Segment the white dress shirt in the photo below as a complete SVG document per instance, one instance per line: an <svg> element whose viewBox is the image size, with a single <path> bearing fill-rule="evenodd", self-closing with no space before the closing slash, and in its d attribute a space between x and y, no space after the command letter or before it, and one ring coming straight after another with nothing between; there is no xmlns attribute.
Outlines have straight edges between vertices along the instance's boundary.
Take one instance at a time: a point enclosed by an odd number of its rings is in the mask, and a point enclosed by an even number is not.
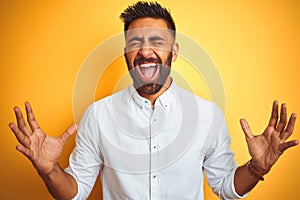
<svg viewBox="0 0 300 200"><path fill-rule="evenodd" d="M86 199L91 191L99 172L101 176L104 200L178 200L203 200L203 173L206 173L207 179L214 192L222 199L228 199L243 198L235 192L233 180L237 165L233 159L234 155L230 148L230 139L222 112L214 103L202 99L179 87L173 82L168 90L156 99L153 110L150 101L140 96L132 85L124 90L93 103L86 111L80 124L76 139L76 146L71 155L69 165L66 171L75 177L78 185L78 193L74 199Z"/></svg>

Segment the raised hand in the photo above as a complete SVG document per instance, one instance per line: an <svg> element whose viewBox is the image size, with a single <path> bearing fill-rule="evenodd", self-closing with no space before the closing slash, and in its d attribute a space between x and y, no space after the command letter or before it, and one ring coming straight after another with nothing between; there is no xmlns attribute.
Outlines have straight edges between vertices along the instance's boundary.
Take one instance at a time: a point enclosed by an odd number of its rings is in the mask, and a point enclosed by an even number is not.
<svg viewBox="0 0 300 200"><path fill-rule="evenodd" d="M246 138L247 143L249 152L252 158L252 163L261 175L268 173L271 168L282 154L283 152L291 147L298 145L299 141L298 140L286 141L291 135L294 129L296 119L296 115L294 112L290 117L287 123L287 109L286 104L281 104L280 119L278 113L278 102L274 101L272 109L272 113L267 127L261 135L253 135L247 122L244 118L240 120L241 125Z"/></svg>
<svg viewBox="0 0 300 200"><path fill-rule="evenodd" d="M36 120L30 104L27 101L25 104L26 110L27 120L29 127L27 125L20 109L17 107L13 108L16 116L17 124L11 123L10 122L9 126L15 135L20 144L16 147L18 151L24 154L32 163L40 175L45 175L50 173L54 168L57 163L62 151L64 145L71 135L75 133L77 129L77 125L75 124L69 127L61 136L57 137L53 137L46 135L43 131L39 126Z"/></svg>

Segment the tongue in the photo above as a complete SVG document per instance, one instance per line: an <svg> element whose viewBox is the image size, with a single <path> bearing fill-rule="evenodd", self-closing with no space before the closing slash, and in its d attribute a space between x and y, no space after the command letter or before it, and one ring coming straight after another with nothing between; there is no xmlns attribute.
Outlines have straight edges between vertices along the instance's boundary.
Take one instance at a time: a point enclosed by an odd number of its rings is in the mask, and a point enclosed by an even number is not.
<svg viewBox="0 0 300 200"><path fill-rule="evenodd" d="M154 66L152 67L146 67L148 68L144 67L140 67L140 69L142 73L146 78L150 78L153 77L156 71L156 67Z"/></svg>

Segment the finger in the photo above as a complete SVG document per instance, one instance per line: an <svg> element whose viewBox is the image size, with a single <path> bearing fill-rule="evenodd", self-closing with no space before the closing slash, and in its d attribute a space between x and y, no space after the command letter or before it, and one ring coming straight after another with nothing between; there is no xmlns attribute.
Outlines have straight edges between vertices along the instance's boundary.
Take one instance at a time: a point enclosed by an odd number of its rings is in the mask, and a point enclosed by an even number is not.
<svg viewBox="0 0 300 200"><path fill-rule="evenodd" d="M293 140L288 142L282 143L279 147L279 151L282 153L286 150L290 148L299 144L299 141L297 140Z"/></svg>
<svg viewBox="0 0 300 200"><path fill-rule="evenodd" d="M248 124L246 120L245 119L241 119L240 122L242 128L246 138L246 140L250 140L254 138L254 137Z"/></svg>
<svg viewBox="0 0 300 200"><path fill-rule="evenodd" d="M15 107L14 110L17 122L19 128L26 136L30 136L31 135L31 131L26 124L25 120L24 119L23 115L21 111L18 107Z"/></svg>
<svg viewBox="0 0 300 200"><path fill-rule="evenodd" d="M289 122L288 120L288 124L285 130L280 136L281 139L285 141L285 140L289 138L293 132L296 120L297 115L294 112L290 117Z"/></svg>
<svg viewBox="0 0 300 200"><path fill-rule="evenodd" d="M269 125L267 126L271 127L274 127L275 130L277 124L278 118L278 102L276 99L273 103L271 115L271 117L269 121Z"/></svg>
<svg viewBox="0 0 300 200"><path fill-rule="evenodd" d="M10 123L9 126L12 131L16 137L19 143L26 147L29 147L31 143L31 142L28 137L28 136L25 135L14 123Z"/></svg>
<svg viewBox="0 0 300 200"><path fill-rule="evenodd" d="M27 115L27 119L29 126L30 124L31 129L33 132L37 129L39 129L39 127L38 123L35 118L32 108L29 102L25 102L26 111Z"/></svg>
<svg viewBox="0 0 300 200"><path fill-rule="evenodd" d="M280 115L280 119L276 129L280 134L284 129L287 123L287 109L286 104L282 104L281 107Z"/></svg>
<svg viewBox="0 0 300 200"><path fill-rule="evenodd" d="M58 140L62 146L66 143L69 138L76 132L78 128L77 124L74 124L70 126L58 139Z"/></svg>
<svg viewBox="0 0 300 200"><path fill-rule="evenodd" d="M16 149L30 159L33 157L33 151L29 149L24 147L25 146L18 145L16 148Z"/></svg>

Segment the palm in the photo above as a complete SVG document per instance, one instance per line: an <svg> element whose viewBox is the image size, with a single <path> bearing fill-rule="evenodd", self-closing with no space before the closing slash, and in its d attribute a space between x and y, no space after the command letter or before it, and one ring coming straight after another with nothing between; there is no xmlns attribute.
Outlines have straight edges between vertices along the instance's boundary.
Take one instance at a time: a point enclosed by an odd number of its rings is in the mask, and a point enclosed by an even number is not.
<svg viewBox="0 0 300 200"><path fill-rule="evenodd" d="M63 146L60 144L56 138L45 135L43 131L40 129L38 129L29 137L31 142L29 149L32 152L29 158L37 169L39 171L45 172L46 173L52 170L53 164L57 162L59 157L61 154Z"/></svg>
<svg viewBox="0 0 300 200"><path fill-rule="evenodd" d="M255 137L247 142L248 146L249 152L253 160L264 160L264 163L268 163L269 164L265 167L268 169L275 163L281 154L280 148L279 147L281 143L281 141L279 138L279 134L274 128L268 127L263 133L262 135L254 136Z"/></svg>
<svg viewBox="0 0 300 200"><path fill-rule="evenodd" d="M74 125L69 128L59 137L55 138L56 137L47 136L42 130L35 119L33 112L29 103L26 103L26 107L27 121L30 126L30 129L26 124L24 118L19 108L15 107L15 112L17 120L18 126L12 123L11 122L10 127L14 133L21 145L17 145L17 150L24 154L32 163L35 167L39 173L44 174L51 172L58 160L61 154L64 145L67 140L76 130L76 125Z"/></svg>
<svg viewBox="0 0 300 200"><path fill-rule="evenodd" d="M254 136L251 132L250 128L246 120L242 119L241 121L241 125L245 134L249 152L253 160L253 161L263 174L267 173L283 152L287 149L298 144L297 140L286 142L292 133L295 125L296 115L292 114L287 124L287 120L286 105L284 104L282 105L280 115L280 119L278 122L278 104L276 100L273 104L272 113L269 123L267 127L261 135Z"/></svg>

